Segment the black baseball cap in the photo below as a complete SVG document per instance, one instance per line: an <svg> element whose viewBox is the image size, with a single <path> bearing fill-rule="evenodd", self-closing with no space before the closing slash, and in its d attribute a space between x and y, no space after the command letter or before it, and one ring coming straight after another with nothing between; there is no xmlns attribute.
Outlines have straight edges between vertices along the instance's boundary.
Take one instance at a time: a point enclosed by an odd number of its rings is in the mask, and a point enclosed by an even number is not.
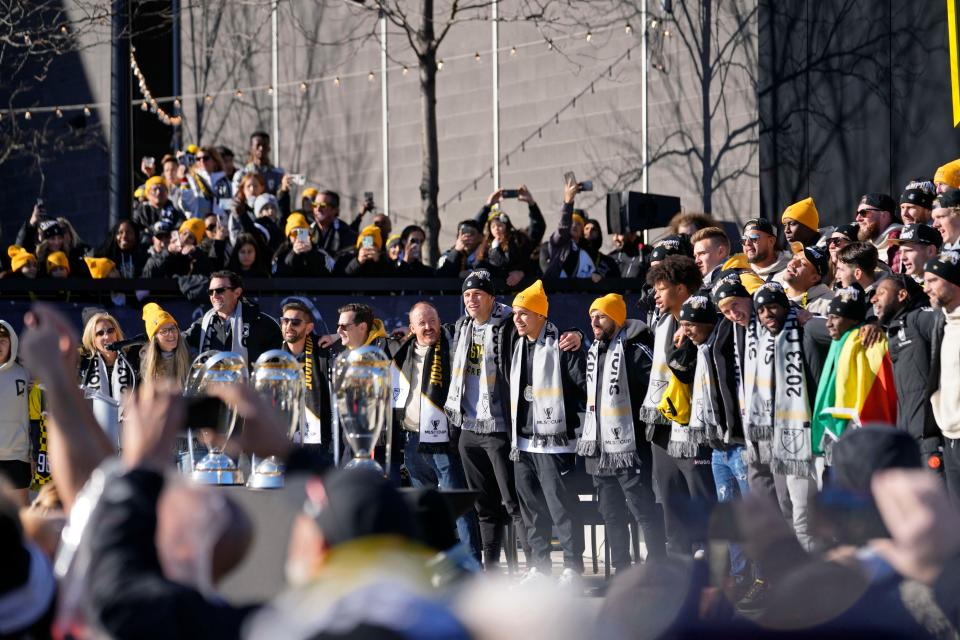
<svg viewBox="0 0 960 640"><path fill-rule="evenodd" d="M895 215L898 208L892 197L884 193L868 193L861 196L859 203L868 205L868 206L888 212Z"/></svg>
<svg viewBox="0 0 960 640"><path fill-rule="evenodd" d="M807 261L811 263L821 278L829 272L829 254L820 248L813 246L804 247L801 243L795 242L791 244L792 253L797 254L802 253Z"/></svg>
<svg viewBox="0 0 960 640"><path fill-rule="evenodd" d="M470 273L465 279L462 285L462 294L471 289L478 289L491 295L495 295L490 272L483 269L479 269Z"/></svg>
<svg viewBox="0 0 960 640"><path fill-rule="evenodd" d="M853 223L847 224L836 226L832 233L838 233L847 237L850 241L855 242L858 240L859 229L859 225Z"/></svg>
<svg viewBox="0 0 960 640"><path fill-rule="evenodd" d="M953 208L960 207L960 189L949 189L938 196L936 200L938 201L941 208Z"/></svg>
<svg viewBox="0 0 960 640"><path fill-rule="evenodd" d="M948 250L941 253L927 262L924 268L925 272L931 273L946 280L952 284L960 287L960 252L952 250Z"/></svg>
<svg viewBox="0 0 960 640"><path fill-rule="evenodd" d="M770 304L778 304L785 307L789 307L790 303L783 286L777 282L767 282L760 286L754 293L753 299L755 308L759 309L764 306Z"/></svg>
<svg viewBox="0 0 960 640"><path fill-rule="evenodd" d="M322 491L311 490L311 486L308 482L304 512L315 520L322 532L326 543L331 547L364 537L382 535L391 535L416 540L418 533L413 516L405 500L389 481L379 474L365 469L341 470L330 471L323 478L310 481L322 483Z"/></svg>
<svg viewBox="0 0 960 640"><path fill-rule="evenodd" d="M932 208L934 197L933 193L920 189L915 188L913 189L907 189L903 191L900 197L900 204L911 204L928 209Z"/></svg>
<svg viewBox="0 0 960 640"><path fill-rule="evenodd" d="M750 227L776 237L777 235L777 231L771 222L767 218L752 218L745 223L743 227L743 232L746 232Z"/></svg>
<svg viewBox="0 0 960 640"><path fill-rule="evenodd" d="M692 246L690 245L688 237L684 234L668 235L656 242L650 256L650 261L653 262L661 261L672 255L680 255L692 257Z"/></svg>
<svg viewBox="0 0 960 640"><path fill-rule="evenodd" d="M853 283L850 287L842 288L835 292L835 297L830 302L828 309L828 315L836 315L841 317L855 320L862 323L866 317L869 304L863 288L857 283Z"/></svg>
<svg viewBox="0 0 960 640"><path fill-rule="evenodd" d="M939 249L942 245L942 236L937 230L930 226L923 224L909 224L902 227L899 237L890 239L890 244L901 244L909 242L934 246Z"/></svg>

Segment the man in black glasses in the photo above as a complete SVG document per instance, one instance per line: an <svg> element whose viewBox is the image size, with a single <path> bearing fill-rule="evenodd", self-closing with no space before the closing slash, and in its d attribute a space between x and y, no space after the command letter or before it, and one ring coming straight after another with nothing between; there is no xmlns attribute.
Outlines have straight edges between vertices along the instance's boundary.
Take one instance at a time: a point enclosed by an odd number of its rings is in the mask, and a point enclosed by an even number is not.
<svg viewBox="0 0 960 640"><path fill-rule="evenodd" d="M300 440L304 447L317 451L332 463L332 419L330 397L329 375L332 358L330 350L320 346L318 337L314 331L314 317L311 311L303 302L293 299L283 305L280 321L283 340L282 349L292 354L304 366L305 400L305 411L301 419L300 432Z"/></svg>
<svg viewBox="0 0 960 640"><path fill-rule="evenodd" d="M242 278L230 271L217 271L212 274L208 286L208 293L212 308L190 326L184 335L188 345L200 352L208 350L231 351L243 354L250 367L264 351L275 348L281 336L276 320L260 311L258 305L244 298Z"/></svg>
<svg viewBox="0 0 960 640"><path fill-rule="evenodd" d="M899 217L899 207L892 197L883 193L869 193L861 196L856 213L856 222L859 227L858 238L859 242L870 242L877 250L881 261L888 265L893 273L900 273L900 266L899 247L890 241L899 237L902 226Z"/></svg>
<svg viewBox="0 0 960 640"><path fill-rule="evenodd" d="M751 267L757 275L767 281L775 280L782 283L782 273L786 268L792 256L789 252L783 252L779 251L777 232L771 222L764 218L755 218L747 221L743 229L743 234L741 238L744 253Z"/></svg>

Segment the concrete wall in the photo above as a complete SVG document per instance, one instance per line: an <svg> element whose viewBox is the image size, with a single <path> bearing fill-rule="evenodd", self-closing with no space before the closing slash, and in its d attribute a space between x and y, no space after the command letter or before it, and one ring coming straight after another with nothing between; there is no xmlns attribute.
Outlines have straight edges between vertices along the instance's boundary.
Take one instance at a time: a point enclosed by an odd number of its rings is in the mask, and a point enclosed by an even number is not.
<svg viewBox="0 0 960 640"><path fill-rule="evenodd" d="M552 51L534 24L504 23L500 30L500 167L502 187L528 185L552 224L558 214L563 172L573 169L579 179L594 179L597 190L579 201L597 217L604 216L603 199L607 189L639 189L641 92L639 21L632 17L633 34L625 33L627 5L610 3L617 12L580 16L579 24L543 31L556 41ZM281 138L278 165L308 176L308 185L337 189L354 206L365 190L374 190L382 203L381 126L378 47L373 37L376 18L344 3L319 4L295 0L280 7L280 82L294 85L280 89ZM184 102L188 122L185 140L224 143L240 153L254 128L271 129L270 95L263 91L234 96L233 88L270 85L269 7L232 5L221 15L199 4L184 22L184 94L227 91L227 95ZM440 196L444 243L450 241L456 221L472 215L493 189L491 36L489 22L475 19L454 26L439 51L445 65L438 75L437 111L440 142ZM391 210L397 228L418 218L421 150L420 104L416 62L404 35L392 26L389 37L390 153ZM712 101L723 100L712 118L714 156L731 129L746 126L745 144L725 154L715 179L729 177L712 195L714 214L726 218L746 218L759 209L756 151L756 105L751 74L731 66L723 91L716 81L709 89ZM650 149L676 152L701 150L703 132L701 112L702 85L674 25L670 38L653 28L651 45L663 48L656 61L667 71L650 71ZM650 170L650 192L680 195L685 210L702 210L701 163L691 155L665 155ZM739 37L743 45L731 60L749 69L756 59L756 20L751 18ZM722 36L734 20L725 3L719 18ZM501 4L501 15L512 15L519 3L507 0ZM756 2L737 0L738 11L749 16ZM301 92L298 81L323 78ZM202 52L211 46L214 64L205 63ZM511 202L506 207L521 216L526 212ZM574 106L563 107L585 90Z"/></svg>

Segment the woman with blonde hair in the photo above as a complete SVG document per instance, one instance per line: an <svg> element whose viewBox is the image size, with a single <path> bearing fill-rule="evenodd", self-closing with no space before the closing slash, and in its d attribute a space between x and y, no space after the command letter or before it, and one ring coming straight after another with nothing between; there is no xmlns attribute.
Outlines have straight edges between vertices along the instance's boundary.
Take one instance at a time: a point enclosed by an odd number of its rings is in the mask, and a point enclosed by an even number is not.
<svg viewBox="0 0 960 640"><path fill-rule="evenodd" d="M139 359L137 349L128 354L123 350L110 350L109 346L125 339L124 334L116 319L109 313L102 312L93 314L85 324L81 339L81 359L79 365L79 383L82 388L91 392L95 391L120 402L126 394L134 391L138 380Z"/></svg>
<svg viewBox="0 0 960 640"><path fill-rule="evenodd" d="M156 303L148 303L144 307L142 316L144 320L148 343L141 352L141 384L151 384L161 379L174 381L180 387L184 386L191 364L190 351L175 319Z"/></svg>

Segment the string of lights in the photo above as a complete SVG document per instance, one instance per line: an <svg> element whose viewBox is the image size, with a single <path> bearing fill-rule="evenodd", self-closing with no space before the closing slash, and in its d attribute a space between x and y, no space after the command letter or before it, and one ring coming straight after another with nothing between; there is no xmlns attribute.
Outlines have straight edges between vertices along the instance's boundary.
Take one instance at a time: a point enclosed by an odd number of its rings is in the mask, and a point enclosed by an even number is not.
<svg viewBox="0 0 960 640"><path fill-rule="evenodd" d="M307 93L312 86L331 84L336 87L343 87L347 80L365 77L369 83L377 79L377 70L338 73L282 82L276 87L269 84L222 89L214 92L188 93L178 96L153 97L146 79L137 61L135 48L131 46L131 70L137 80L141 98L132 101L133 107L139 107L142 111L155 113L160 121L171 126L177 126L183 123L183 116L178 113L184 101L201 99L207 104L213 103L218 97L225 96L241 98L248 94L263 93L270 95L275 91L294 88L302 94ZM629 22L622 26L611 26L594 30L588 28L584 31L546 40L542 39L500 47L496 50L515 59L523 50L546 45L549 51L562 41L584 40L592 43L599 34L622 29L627 36L632 36L635 30ZM66 113L81 112L86 116L91 116L94 110L110 108L108 102L12 108L0 112L0 119L21 116L28 121L38 114L50 114L61 119ZM482 63L485 55L492 56L493 49L441 58L437 59L437 70L441 72L452 62L467 59ZM651 19L648 26L662 38L671 36L669 30L664 28L662 21ZM403 77L409 75L410 67L404 64L388 66L387 72L399 71ZM663 63L651 62L652 68L665 72ZM165 108L166 104L172 106L175 113L169 113Z"/></svg>

